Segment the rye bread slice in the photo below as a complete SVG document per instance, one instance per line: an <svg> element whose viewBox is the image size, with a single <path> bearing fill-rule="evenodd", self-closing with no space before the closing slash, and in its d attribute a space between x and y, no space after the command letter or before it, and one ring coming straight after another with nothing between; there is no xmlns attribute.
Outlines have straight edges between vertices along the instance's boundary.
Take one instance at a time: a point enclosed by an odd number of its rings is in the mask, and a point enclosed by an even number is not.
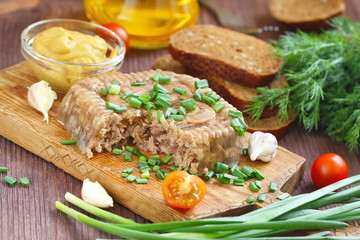
<svg viewBox="0 0 360 240"><path fill-rule="evenodd" d="M211 25L196 25L196 26L182 30L172 35L169 42L169 51L173 58L181 63L185 66L205 73L210 72L214 75L249 87L266 86L273 78L281 66L282 60L272 55L274 48L266 42L255 37L220 27Z"/></svg>
<svg viewBox="0 0 360 240"><path fill-rule="evenodd" d="M237 83L228 81L220 77L214 76L211 72L207 72L207 74L201 72L193 69L187 68L180 63L172 59L171 55L165 55L156 59L152 67L154 69L161 69L167 71L171 71L182 74L188 74L200 78L204 78L208 79L211 88L235 107L239 110L242 111L246 110L248 105L252 104L251 103L250 99L257 95L256 89L252 87L247 87ZM279 77L275 77L269 84L269 88L282 88L288 84L287 79L283 76ZM271 109L268 108L263 111L262 117L270 117L276 115L277 111L277 108Z"/></svg>
<svg viewBox="0 0 360 240"><path fill-rule="evenodd" d="M305 30L316 30L328 27L327 21L332 18L339 15L343 15L345 12L345 4L343 0L278 0L271 0L269 6L270 12L273 17L279 21L286 23L296 28L299 28Z"/></svg>

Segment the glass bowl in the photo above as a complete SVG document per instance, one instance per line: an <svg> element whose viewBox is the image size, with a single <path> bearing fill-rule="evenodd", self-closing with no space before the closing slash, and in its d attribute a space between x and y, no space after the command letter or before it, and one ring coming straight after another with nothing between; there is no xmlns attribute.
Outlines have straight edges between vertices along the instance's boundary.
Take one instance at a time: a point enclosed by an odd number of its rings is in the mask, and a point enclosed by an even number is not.
<svg viewBox="0 0 360 240"><path fill-rule="evenodd" d="M123 62L125 55L125 46L122 40L115 33L108 29L96 24L79 20L65 19L53 19L36 22L24 29L21 35L21 52L35 75L40 80L44 80L50 84L53 89L59 92L67 92L72 85L83 78L100 76L101 75L108 74L119 69ZM102 35L107 44L109 55L112 50L117 49L116 54L112 58L100 63L75 63L62 61L44 56L33 49L32 44L36 35L45 30L52 27L61 27L67 30L77 31L89 35Z"/></svg>

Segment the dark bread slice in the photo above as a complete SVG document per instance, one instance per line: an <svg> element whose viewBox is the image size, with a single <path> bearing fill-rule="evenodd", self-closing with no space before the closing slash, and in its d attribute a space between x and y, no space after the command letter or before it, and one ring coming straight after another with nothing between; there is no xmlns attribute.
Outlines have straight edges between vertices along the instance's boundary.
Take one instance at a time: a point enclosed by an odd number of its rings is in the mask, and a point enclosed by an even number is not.
<svg viewBox="0 0 360 240"><path fill-rule="evenodd" d="M178 73L183 74L183 73L198 77L199 78L204 78L208 79L210 87L222 97L225 99L238 109L238 110L243 111L247 109L247 105L250 105L251 103L250 99L258 94L257 93L255 88L243 86L239 84L225 80L219 77L204 73L185 67L180 63L172 59L171 55L165 55L156 59L152 67L154 69L160 69L168 71L172 71ZM279 78L274 78L274 80L270 82L269 87L274 88L281 88L288 84L284 76ZM276 115L278 109L274 108L275 109L265 109L261 117L268 117Z"/></svg>
<svg viewBox="0 0 360 240"><path fill-rule="evenodd" d="M266 86L273 78L281 66L282 60L272 55L274 49L271 45L255 37L220 27L209 25L196 25L196 26L182 30L172 35L169 42L169 51L173 58L185 66L192 69L205 73L210 72L214 75L249 87Z"/></svg>
<svg viewBox="0 0 360 240"><path fill-rule="evenodd" d="M303 30L317 30L329 27L327 23L328 20L336 16L345 14L345 4L343 0L278 0L271 0L269 6L270 12L273 17L279 21L286 23L296 28L299 28Z"/></svg>

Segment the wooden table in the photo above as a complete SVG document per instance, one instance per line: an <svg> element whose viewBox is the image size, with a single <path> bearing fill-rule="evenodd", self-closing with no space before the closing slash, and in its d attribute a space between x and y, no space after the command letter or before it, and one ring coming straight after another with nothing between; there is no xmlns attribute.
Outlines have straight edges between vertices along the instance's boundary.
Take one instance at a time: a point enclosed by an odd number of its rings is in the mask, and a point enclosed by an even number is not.
<svg viewBox="0 0 360 240"><path fill-rule="evenodd" d="M82 239L111 238L111 236L74 221L54 208L54 204L56 200L64 201L64 193L69 192L79 195L82 183L53 165L0 136L0 166L6 166L15 177L28 176L32 185L28 188L17 187L13 188L4 183L0 183L0 239L16 240L21 239ZM0 4L0 68L2 69L24 60L20 52L20 35L22 30L30 24L39 20L55 18L63 18L86 19L81 0L64 0L60 1L42 0L2 0ZM307 162L302 182L294 194L306 193L316 189L311 181L310 170L313 161L322 154L332 152L339 154L346 159L350 170L350 175L360 174L360 167L359 154L349 153L344 144L334 142L328 137L323 134L321 130L317 131L307 132L299 126L294 126L290 132L280 141L280 145L306 158ZM268 11L266 0L228 0L220 2L230 11L243 19L248 25L257 27L273 25L279 26L281 30L287 30L285 26L272 19ZM150 69L153 59L167 52L167 49L150 51L132 50L127 56L124 64L121 69L122 72L132 72ZM115 213L142 223L148 221L117 203L111 211ZM360 1L352 0L346 0L347 8L347 16L360 22ZM218 24L213 14L202 7L200 16L199 23ZM276 34L270 33L260 36L265 39L276 38Z"/></svg>

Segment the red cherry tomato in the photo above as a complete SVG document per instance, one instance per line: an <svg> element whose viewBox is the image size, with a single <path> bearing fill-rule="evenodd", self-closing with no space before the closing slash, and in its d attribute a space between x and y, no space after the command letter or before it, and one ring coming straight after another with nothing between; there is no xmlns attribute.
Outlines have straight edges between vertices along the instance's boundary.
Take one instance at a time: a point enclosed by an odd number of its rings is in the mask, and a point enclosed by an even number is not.
<svg viewBox="0 0 360 240"><path fill-rule="evenodd" d="M314 184L319 188L321 188L331 184L348 177L348 168L347 164L344 159L340 156L336 154L332 153L328 153L322 155L316 159L312 166L311 171L311 177Z"/></svg>
<svg viewBox="0 0 360 240"><path fill-rule="evenodd" d="M170 173L164 180L162 187L162 192L166 202L172 207L183 209L188 209L193 207L197 204L204 198L206 191L207 186L205 182L199 177L194 175L191 175L184 171L180 170Z"/></svg>
<svg viewBox="0 0 360 240"><path fill-rule="evenodd" d="M130 39L128 34L124 28L119 25L115 23L107 23L101 26L108 28L117 34L123 41L125 45L127 53L129 50L129 45ZM107 38L111 38L107 32L100 30L97 32L99 32L100 36L106 39Z"/></svg>

